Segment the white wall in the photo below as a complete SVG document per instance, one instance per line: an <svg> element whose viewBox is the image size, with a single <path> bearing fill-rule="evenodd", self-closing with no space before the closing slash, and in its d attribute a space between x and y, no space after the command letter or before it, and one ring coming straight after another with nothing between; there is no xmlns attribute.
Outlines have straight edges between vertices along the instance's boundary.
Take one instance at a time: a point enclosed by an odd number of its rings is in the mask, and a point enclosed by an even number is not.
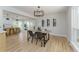
<svg viewBox="0 0 79 59"><path fill-rule="evenodd" d="M60 36L66 36L67 34L66 26L67 28L66 24L67 26L66 20L66 16L65 12L61 13L57 13L50 15L48 15L44 17L38 19L37 22L37 27L42 27L42 23L41 25L42 19L45 20L45 28L47 28L50 32L52 34ZM53 18L57 19L56 20L56 27L53 27ZM47 25L47 19L50 19L50 26L48 28Z"/></svg>
<svg viewBox="0 0 79 59"><path fill-rule="evenodd" d="M72 29L71 25L71 21L72 11L71 7L68 7L66 14L67 26L67 34L68 40L71 40L71 36L72 32L71 34L71 27Z"/></svg>

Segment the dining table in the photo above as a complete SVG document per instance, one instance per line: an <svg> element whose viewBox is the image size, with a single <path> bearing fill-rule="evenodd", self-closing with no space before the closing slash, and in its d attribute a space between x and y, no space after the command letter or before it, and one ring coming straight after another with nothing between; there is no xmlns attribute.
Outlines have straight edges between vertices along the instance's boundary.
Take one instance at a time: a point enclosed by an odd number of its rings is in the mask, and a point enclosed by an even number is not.
<svg viewBox="0 0 79 59"><path fill-rule="evenodd" d="M33 32L33 34L36 32L46 33L47 34L45 38L48 38L45 40L49 40L49 32L47 31L43 31L35 30L30 30L31 31ZM29 29L28 31L27 29L27 38L29 34L29 32L28 34Z"/></svg>
<svg viewBox="0 0 79 59"><path fill-rule="evenodd" d="M43 37L44 39L43 40L44 44L44 48L46 44L50 38L50 35L48 31L44 31L34 30L27 30L27 38L29 42L29 36L30 38L29 31L32 31L33 34L37 33L36 32L40 33L38 32L42 33L42 37L41 38Z"/></svg>

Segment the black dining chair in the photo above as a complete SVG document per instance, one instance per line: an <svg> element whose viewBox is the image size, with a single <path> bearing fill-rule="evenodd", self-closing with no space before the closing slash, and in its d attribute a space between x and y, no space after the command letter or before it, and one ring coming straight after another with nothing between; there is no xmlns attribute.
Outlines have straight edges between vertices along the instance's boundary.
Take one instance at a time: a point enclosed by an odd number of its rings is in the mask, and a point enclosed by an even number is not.
<svg viewBox="0 0 79 59"><path fill-rule="evenodd" d="M43 42L43 46L45 47L47 40L47 33L42 33L42 37L45 38L41 41Z"/></svg>
<svg viewBox="0 0 79 59"><path fill-rule="evenodd" d="M45 42L43 42L45 38L44 37L42 33L43 32L35 32L36 36L36 46L39 40L40 43L41 41L41 48L42 46L44 43Z"/></svg>
<svg viewBox="0 0 79 59"><path fill-rule="evenodd" d="M28 32L30 36L29 38L28 36L28 42L30 38L32 38L31 43L33 43L34 34L33 33L30 29Z"/></svg>

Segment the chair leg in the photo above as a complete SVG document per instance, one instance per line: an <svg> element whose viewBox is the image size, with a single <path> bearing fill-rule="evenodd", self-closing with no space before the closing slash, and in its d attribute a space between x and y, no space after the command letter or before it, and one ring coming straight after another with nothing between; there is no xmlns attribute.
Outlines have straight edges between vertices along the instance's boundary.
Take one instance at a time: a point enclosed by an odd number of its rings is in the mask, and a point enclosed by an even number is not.
<svg viewBox="0 0 79 59"><path fill-rule="evenodd" d="M41 48L44 44L42 38L41 40Z"/></svg>
<svg viewBox="0 0 79 59"><path fill-rule="evenodd" d="M44 48L46 43L44 40Z"/></svg>
<svg viewBox="0 0 79 59"><path fill-rule="evenodd" d="M29 41L29 38L26 39Z"/></svg>
<svg viewBox="0 0 79 59"><path fill-rule="evenodd" d="M41 43L41 48L42 46L42 41Z"/></svg>
<svg viewBox="0 0 79 59"><path fill-rule="evenodd" d="M48 41L50 39L50 35L48 33Z"/></svg>
<svg viewBox="0 0 79 59"><path fill-rule="evenodd" d="M46 42L44 37L43 42L43 46L45 47Z"/></svg>
<svg viewBox="0 0 79 59"><path fill-rule="evenodd" d="M36 44L37 46L38 39L36 40Z"/></svg>
<svg viewBox="0 0 79 59"><path fill-rule="evenodd" d="M33 42L33 36L31 42L32 44Z"/></svg>

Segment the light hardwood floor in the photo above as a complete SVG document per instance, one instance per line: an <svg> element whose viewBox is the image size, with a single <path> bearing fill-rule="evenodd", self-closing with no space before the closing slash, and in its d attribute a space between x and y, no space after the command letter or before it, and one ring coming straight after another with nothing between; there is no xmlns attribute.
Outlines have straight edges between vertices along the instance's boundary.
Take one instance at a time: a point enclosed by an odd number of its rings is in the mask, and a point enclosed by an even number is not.
<svg viewBox="0 0 79 59"><path fill-rule="evenodd" d="M69 44L69 43L66 38L63 37L53 36L51 34L50 39L47 43L45 47L41 47L39 42L37 45L35 43L31 44L33 43L27 41L27 32L21 32L20 34L9 36L7 38L7 51L10 52L73 52L73 50Z"/></svg>

